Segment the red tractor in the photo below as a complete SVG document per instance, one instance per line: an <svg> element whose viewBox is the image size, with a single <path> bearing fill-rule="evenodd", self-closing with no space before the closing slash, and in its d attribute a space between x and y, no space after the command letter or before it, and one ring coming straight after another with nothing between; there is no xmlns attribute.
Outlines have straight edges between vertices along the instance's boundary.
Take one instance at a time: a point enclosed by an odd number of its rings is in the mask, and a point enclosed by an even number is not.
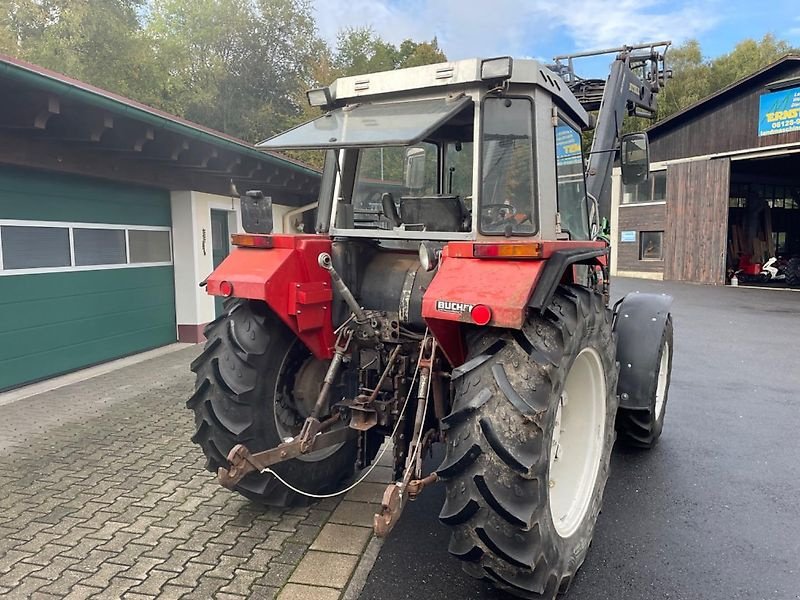
<svg viewBox="0 0 800 600"><path fill-rule="evenodd" d="M439 480L447 489L439 519L453 531L449 549L468 573L524 598L550 598L566 590L586 555L600 509L614 440L650 448L661 434L672 360L672 326L668 296L633 294L609 308L608 243L601 233L615 151L619 148L625 183L643 181L649 172L645 134L620 135L624 114L654 114L655 94L663 80L663 53L650 46L620 48L608 83L576 78L570 64L548 68L532 60L474 59L346 78L307 94L323 116L259 144L268 149L310 149L327 151L313 233L273 234L271 200L254 191L242 196L243 233L232 235L233 252L207 279L208 293L226 298L225 313L207 326L205 350L192 365L198 383L188 405L196 414L195 437L222 484L254 500L276 506L342 491L387 448L394 454L394 483L388 487L374 525L379 536L388 534L408 500ZM423 454L436 443L444 445L444 459L433 473L423 473ZM586 168L581 152L581 131L597 126L593 153Z"/></svg>

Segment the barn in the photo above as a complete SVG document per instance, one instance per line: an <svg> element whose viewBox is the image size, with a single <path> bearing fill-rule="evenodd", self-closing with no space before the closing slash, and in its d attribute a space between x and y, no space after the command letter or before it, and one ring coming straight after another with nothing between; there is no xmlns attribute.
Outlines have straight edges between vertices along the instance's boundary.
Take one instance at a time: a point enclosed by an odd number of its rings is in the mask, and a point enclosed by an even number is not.
<svg viewBox="0 0 800 600"><path fill-rule="evenodd" d="M792 257L800 256L800 55L789 55L649 128L651 169L649 181L637 186L622 186L620 174L615 172L612 194L612 274L720 285L730 282L733 274L758 274L763 264L775 256L782 265Z"/></svg>

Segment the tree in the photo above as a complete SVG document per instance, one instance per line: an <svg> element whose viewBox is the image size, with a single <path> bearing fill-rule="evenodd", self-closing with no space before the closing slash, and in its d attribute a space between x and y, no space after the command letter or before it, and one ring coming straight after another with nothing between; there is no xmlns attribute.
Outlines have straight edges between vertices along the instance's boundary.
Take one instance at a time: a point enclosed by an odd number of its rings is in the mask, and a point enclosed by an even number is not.
<svg viewBox="0 0 800 600"><path fill-rule="evenodd" d="M700 45L697 40L689 40L682 45L668 50L666 57L668 68L672 69L673 77L667 81L664 89L658 98L659 117L664 118L689 106L711 93L711 87L709 79L710 65L703 57Z"/></svg>
<svg viewBox="0 0 800 600"><path fill-rule="evenodd" d="M777 39L771 34L767 34L759 41L747 39L737 44L734 49L728 54L718 57L711 62L710 85L712 89L719 90L741 79L774 62L793 50L787 42Z"/></svg>
<svg viewBox="0 0 800 600"><path fill-rule="evenodd" d="M140 27L139 14L143 6L143 0L71 0L67 3L53 0L19 0L9 3L7 16L10 34L16 41L14 54L30 61L124 95L135 96L149 85L140 67L148 62L150 49Z"/></svg>
<svg viewBox="0 0 800 600"><path fill-rule="evenodd" d="M667 55L669 67L673 70L673 77L667 84L659 99L659 118L663 119L687 107L774 62L793 50L789 44L776 38L771 34L767 34L760 40L746 39L737 44L731 52L710 60L703 56L700 44L697 40L690 40L670 50Z"/></svg>
<svg viewBox="0 0 800 600"><path fill-rule="evenodd" d="M359 28L347 28L339 33L332 63L336 76L345 76L384 71L447 61L446 57L439 47L436 37L428 42L415 42L409 39L404 40L399 47L383 40L369 26Z"/></svg>

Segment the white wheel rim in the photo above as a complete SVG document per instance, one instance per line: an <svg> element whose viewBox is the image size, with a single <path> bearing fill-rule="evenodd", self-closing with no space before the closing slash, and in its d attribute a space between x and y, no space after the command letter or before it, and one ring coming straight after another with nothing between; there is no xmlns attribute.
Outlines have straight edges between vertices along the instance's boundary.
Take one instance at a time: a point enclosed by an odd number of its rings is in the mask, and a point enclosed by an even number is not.
<svg viewBox="0 0 800 600"><path fill-rule="evenodd" d="M556 413L549 459L549 503L552 520L557 533L563 538L568 538L579 528L589 510L602 458L604 444L607 394L604 368L600 356L594 349L585 348L577 356L567 376Z"/></svg>
<svg viewBox="0 0 800 600"><path fill-rule="evenodd" d="M665 340L661 356L658 375L655 402L655 408L656 420L660 420L663 416L665 405L667 386L667 380L669 372L669 359L670 347L669 342Z"/></svg>

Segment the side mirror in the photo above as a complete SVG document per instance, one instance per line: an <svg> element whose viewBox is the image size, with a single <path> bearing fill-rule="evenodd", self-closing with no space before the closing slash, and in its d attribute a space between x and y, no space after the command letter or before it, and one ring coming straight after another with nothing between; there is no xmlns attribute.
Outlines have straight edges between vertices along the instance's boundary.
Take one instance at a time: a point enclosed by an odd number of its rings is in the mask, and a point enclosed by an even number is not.
<svg viewBox="0 0 800 600"><path fill-rule="evenodd" d="M404 185L407 190L422 190L425 186L425 172L426 152L424 148L418 147L406 148L404 172Z"/></svg>
<svg viewBox="0 0 800 600"><path fill-rule="evenodd" d="M623 136L621 142L621 157L622 179L624 185L637 185L647 181L649 174L649 143L647 133L634 133Z"/></svg>

